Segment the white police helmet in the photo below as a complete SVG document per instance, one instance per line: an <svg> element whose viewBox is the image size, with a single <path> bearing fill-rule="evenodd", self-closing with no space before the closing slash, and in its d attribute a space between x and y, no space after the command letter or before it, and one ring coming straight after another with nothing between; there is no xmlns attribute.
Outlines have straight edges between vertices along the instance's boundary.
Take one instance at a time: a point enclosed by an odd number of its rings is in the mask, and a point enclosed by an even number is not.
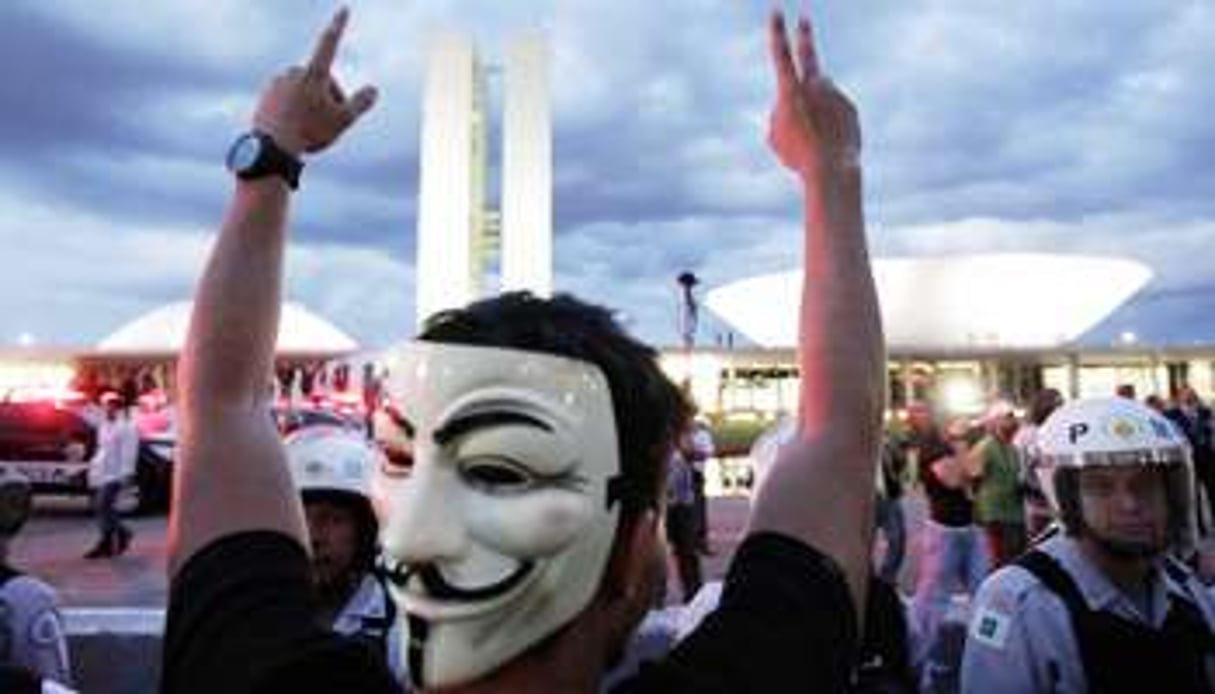
<svg viewBox="0 0 1215 694"><path fill-rule="evenodd" d="M1079 475L1082 470L1093 467L1152 466L1163 470L1168 498L1170 543L1177 549L1187 548L1193 537L1192 468L1188 440L1170 421L1157 412L1133 400L1115 397L1080 399L1063 405L1049 416L1038 431L1037 443L1041 453L1041 463L1038 472L1044 493L1069 534L1079 534L1085 527L1079 496Z"/></svg>
<svg viewBox="0 0 1215 694"><path fill-rule="evenodd" d="M342 492L368 498L369 478L378 463L378 450L357 431L334 426L309 426L291 433L284 440L288 463L296 488L303 494L310 492Z"/></svg>

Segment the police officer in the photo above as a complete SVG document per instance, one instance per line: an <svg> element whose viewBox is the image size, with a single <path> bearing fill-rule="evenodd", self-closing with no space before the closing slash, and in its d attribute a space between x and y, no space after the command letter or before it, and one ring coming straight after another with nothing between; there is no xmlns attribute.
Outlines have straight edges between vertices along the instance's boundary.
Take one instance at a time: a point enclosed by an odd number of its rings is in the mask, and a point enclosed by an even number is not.
<svg viewBox="0 0 1215 694"><path fill-rule="evenodd" d="M1159 692L1211 692L1215 670L1215 605L1189 570L1171 555L1188 547L1192 539L1191 468L1189 447L1182 435L1159 414L1131 400L1116 398L1085 399L1062 406L1047 419L1039 433L1044 489L1064 531L986 579L977 595L963 658L962 685L963 692L1098 692L1141 691L1146 680Z"/></svg>
<svg viewBox="0 0 1215 694"><path fill-rule="evenodd" d="M0 691L21 691L13 684L18 673L31 680L40 680L44 691L65 691L55 685L70 685L70 670L65 635L54 589L35 577L23 574L8 563L8 544L28 520L31 510L31 490L29 481L21 473L0 468Z"/></svg>
<svg viewBox="0 0 1215 694"><path fill-rule="evenodd" d="M336 632L364 641L395 668L399 662L400 636L394 604L374 569L377 552L378 525L367 494L367 479L377 461L378 452L359 431L320 425L295 430L284 442L291 473L303 503L309 535L314 584L319 602L319 620ZM402 672L396 671L400 681L405 681Z"/></svg>

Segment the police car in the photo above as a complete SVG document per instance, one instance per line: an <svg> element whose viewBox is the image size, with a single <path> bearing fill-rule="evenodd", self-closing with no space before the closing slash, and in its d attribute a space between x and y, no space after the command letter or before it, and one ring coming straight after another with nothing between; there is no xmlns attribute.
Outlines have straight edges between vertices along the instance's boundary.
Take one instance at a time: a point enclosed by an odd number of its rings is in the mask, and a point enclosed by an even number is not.
<svg viewBox="0 0 1215 694"><path fill-rule="evenodd" d="M51 398L0 400L0 470L16 470L29 479L36 494L89 494L88 475L89 462L96 452L97 440L95 419L82 407ZM172 437L141 437L136 471L136 484L119 504L120 510L146 512L168 509L172 459Z"/></svg>
<svg viewBox="0 0 1215 694"><path fill-rule="evenodd" d="M68 492L79 490L87 491L87 477L88 461L96 453L96 428L79 412L50 400L21 400L17 401L0 401L0 467L20 472L32 483L37 491Z"/></svg>

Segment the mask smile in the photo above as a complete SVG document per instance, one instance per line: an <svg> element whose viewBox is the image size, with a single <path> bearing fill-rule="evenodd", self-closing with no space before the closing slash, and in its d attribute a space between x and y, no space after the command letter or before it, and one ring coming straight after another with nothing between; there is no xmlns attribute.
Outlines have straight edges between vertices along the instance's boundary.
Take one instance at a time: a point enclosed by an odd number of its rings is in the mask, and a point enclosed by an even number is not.
<svg viewBox="0 0 1215 694"><path fill-rule="evenodd" d="M428 619L436 619L466 617L496 607L532 576L537 564L530 560L520 562L516 569L498 581L485 585L468 588L454 585L445 579L438 566L432 563L408 565L382 555L379 563L381 572L407 612L416 613Z"/></svg>

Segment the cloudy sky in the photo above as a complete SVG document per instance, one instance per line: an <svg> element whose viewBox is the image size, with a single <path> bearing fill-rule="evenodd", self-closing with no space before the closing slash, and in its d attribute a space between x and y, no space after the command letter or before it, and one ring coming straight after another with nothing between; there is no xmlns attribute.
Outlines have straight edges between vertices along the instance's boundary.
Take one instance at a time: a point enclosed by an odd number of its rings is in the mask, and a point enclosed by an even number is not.
<svg viewBox="0 0 1215 694"><path fill-rule="evenodd" d="M641 336L663 344L676 342L674 276L691 269L709 286L798 264L798 202L790 178L774 165L763 142L772 85L763 24L771 3L749 0L571 0L488 2L465 0L352 0L353 16L336 72L348 87L377 84L382 102L334 149L309 163L294 215L287 293L372 347L387 344L412 332L420 97L429 36L450 28L473 33L487 62L494 63L503 37L528 28L548 31L553 56L556 286L618 308ZM1144 292L1088 337L1099 342L1130 328L1147 340L1215 340L1215 97L1215 5L1207 0L822 0L801 5L816 17L823 63L861 109L871 245L879 257L1009 250L1124 255L1147 263L1156 275ZM0 345L30 334L42 343L89 345L145 310L190 296L231 186L221 162L230 140L245 127L260 84L280 68L300 61L335 6L326 0L7 0L0 11L0 254ZM699 339L710 342L720 326L709 324Z"/></svg>

